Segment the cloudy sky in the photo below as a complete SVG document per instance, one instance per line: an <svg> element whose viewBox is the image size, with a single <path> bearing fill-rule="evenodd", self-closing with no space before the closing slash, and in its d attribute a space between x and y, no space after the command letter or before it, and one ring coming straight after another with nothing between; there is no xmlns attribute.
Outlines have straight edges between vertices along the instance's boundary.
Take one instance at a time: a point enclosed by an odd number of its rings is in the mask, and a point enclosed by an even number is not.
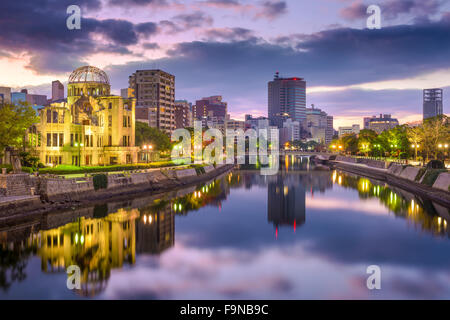
<svg viewBox="0 0 450 320"><path fill-rule="evenodd" d="M422 88L441 87L450 91L450 0L187 0L0 0L0 86L10 86L16 89L27 88L32 92L50 95L50 81L58 79L65 83L71 71L79 66L90 64L102 68L109 74L114 93L127 86L128 76L137 69L159 68L176 75L176 99L186 99L193 102L203 96L222 95L229 104L229 111L234 118L242 118L246 113L264 116L267 112L267 84L277 70L284 76L304 77L307 82L307 105L314 104L335 116L335 126L362 122L362 117L382 113L391 113L403 122L420 120L422 109ZM380 5L382 12L382 27L379 31L366 29L366 8L372 4ZM82 10L81 30L68 30L66 26L67 6L78 4ZM444 113L448 101L444 91Z"/></svg>

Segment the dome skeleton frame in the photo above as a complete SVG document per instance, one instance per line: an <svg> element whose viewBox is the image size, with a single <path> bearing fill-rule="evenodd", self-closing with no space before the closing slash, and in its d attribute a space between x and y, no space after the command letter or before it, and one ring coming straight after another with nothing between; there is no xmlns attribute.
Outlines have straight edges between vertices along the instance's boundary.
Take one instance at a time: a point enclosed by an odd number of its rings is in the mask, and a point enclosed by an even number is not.
<svg viewBox="0 0 450 320"><path fill-rule="evenodd" d="M106 73L102 70L98 68L91 66L84 66L77 69L72 72L69 78L69 83L81 83L92 82L106 84L110 85L109 79Z"/></svg>

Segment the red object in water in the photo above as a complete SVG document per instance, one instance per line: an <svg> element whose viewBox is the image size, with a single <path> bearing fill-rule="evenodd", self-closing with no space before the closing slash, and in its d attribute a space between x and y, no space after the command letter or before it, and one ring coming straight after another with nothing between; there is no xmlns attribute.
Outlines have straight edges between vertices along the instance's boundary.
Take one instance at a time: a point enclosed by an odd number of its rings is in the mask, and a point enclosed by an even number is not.
<svg viewBox="0 0 450 320"><path fill-rule="evenodd" d="M294 220L294 232L296 232L296 220Z"/></svg>
<svg viewBox="0 0 450 320"><path fill-rule="evenodd" d="M278 239L278 229L276 226L276 231L275 236L276 234L276 239Z"/></svg>

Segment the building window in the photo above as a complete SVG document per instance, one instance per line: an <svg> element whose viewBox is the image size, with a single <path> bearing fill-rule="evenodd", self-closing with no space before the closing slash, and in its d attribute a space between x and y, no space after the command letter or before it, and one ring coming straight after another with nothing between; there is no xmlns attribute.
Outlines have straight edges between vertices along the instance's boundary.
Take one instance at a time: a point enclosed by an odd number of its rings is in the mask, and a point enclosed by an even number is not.
<svg viewBox="0 0 450 320"><path fill-rule="evenodd" d="M132 117L128 116L128 127L131 127L131 118Z"/></svg>
<svg viewBox="0 0 450 320"><path fill-rule="evenodd" d="M49 133L47 133L47 147L51 147L51 134Z"/></svg>
<svg viewBox="0 0 450 320"><path fill-rule="evenodd" d="M112 103L110 102L108 106L109 109L112 109Z"/></svg>
<svg viewBox="0 0 450 320"><path fill-rule="evenodd" d="M51 110L49 109L47 109L47 123L51 123Z"/></svg>
<svg viewBox="0 0 450 320"><path fill-rule="evenodd" d="M109 141L109 146L112 146L112 137L113 136L109 135L109 139L108 143Z"/></svg>
<svg viewBox="0 0 450 320"><path fill-rule="evenodd" d="M61 133L59 135L59 146L62 147L63 147L64 143L64 135L65 134Z"/></svg>
<svg viewBox="0 0 450 320"><path fill-rule="evenodd" d="M125 116L123 116L123 127L126 128L127 126L127 117Z"/></svg>
<svg viewBox="0 0 450 320"><path fill-rule="evenodd" d="M53 111L53 123L58 123L58 113L57 111Z"/></svg>
<svg viewBox="0 0 450 320"><path fill-rule="evenodd" d="M108 126L111 127L112 127L112 117L110 114L108 117Z"/></svg>
<svg viewBox="0 0 450 320"><path fill-rule="evenodd" d="M53 141L52 145L53 147L57 147L58 145L58 135L57 133L53 133Z"/></svg>
<svg viewBox="0 0 450 320"><path fill-rule="evenodd" d="M70 146L73 147L74 145L74 136L72 132L70 135Z"/></svg>

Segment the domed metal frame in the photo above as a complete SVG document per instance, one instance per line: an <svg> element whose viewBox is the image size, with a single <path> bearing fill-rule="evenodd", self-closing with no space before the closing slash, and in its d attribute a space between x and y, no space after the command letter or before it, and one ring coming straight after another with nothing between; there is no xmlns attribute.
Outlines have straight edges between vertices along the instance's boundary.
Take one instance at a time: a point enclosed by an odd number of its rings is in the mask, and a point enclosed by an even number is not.
<svg viewBox="0 0 450 320"><path fill-rule="evenodd" d="M69 83L81 83L92 82L106 84L110 85L109 79L106 73L102 70L96 67L92 66L85 66L78 68L72 72L69 78Z"/></svg>

